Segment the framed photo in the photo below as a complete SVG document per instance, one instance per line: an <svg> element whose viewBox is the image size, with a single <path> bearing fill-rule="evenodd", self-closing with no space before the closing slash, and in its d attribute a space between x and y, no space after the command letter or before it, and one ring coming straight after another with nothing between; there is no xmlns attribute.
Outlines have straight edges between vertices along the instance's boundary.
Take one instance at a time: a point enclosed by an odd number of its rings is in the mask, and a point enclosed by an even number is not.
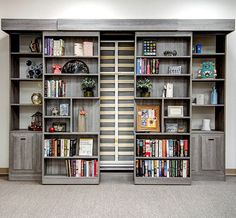
<svg viewBox="0 0 236 218"><path fill-rule="evenodd" d="M171 133L177 133L178 129L178 124L176 123L166 123L166 132Z"/></svg>
<svg viewBox="0 0 236 218"><path fill-rule="evenodd" d="M54 122L53 125L54 130L55 128L55 132L66 132L66 123L58 122Z"/></svg>
<svg viewBox="0 0 236 218"><path fill-rule="evenodd" d="M168 73L172 75L178 75L182 73L182 67L180 66L169 66L168 69Z"/></svg>
<svg viewBox="0 0 236 218"><path fill-rule="evenodd" d="M79 149L79 155L88 156L92 156L93 152L93 139L91 138L80 138Z"/></svg>
<svg viewBox="0 0 236 218"><path fill-rule="evenodd" d="M183 111L183 106L168 106L168 117L182 117L184 116Z"/></svg>
<svg viewBox="0 0 236 218"><path fill-rule="evenodd" d="M160 132L160 106L148 105L137 105L137 131L153 131Z"/></svg>
<svg viewBox="0 0 236 218"><path fill-rule="evenodd" d="M60 105L60 116L69 116L69 104L63 104L65 103L61 104Z"/></svg>

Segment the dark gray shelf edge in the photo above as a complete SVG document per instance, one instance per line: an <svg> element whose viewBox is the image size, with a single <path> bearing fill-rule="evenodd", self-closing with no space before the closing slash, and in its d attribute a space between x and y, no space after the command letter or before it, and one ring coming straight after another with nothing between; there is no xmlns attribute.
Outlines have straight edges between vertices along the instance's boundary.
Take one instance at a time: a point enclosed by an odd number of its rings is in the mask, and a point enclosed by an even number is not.
<svg viewBox="0 0 236 218"><path fill-rule="evenodd" d="M140 55L136 56L136 59L139 58L155 59L181 59L181 58L185 59L189 59L192 57L190 56L138 56Z"/></svg>
<svg viewBox="0 0 236 218"><path fill-rule="evenodd" d="M42 79L35 79L21 78L10 78L11 81L17 81L21 82L19 81L33 82L41 82L44 80Z"/></svg>
<svg viewBox="0 0 236 218"><path fill-rule="evenodd" d="M70 31L104 31L109 30L126 31L193 31L213 31L230 32L234 31L235 27L235 19L10 19L2 18L1 21L1 29L6 32L17 31L53 31L57 30L61 31L65 30Z"/></svg>
<svg viewBox="0 0 236 218"><path fill-rule="evenodd" d="M66 76L64 77L71 76L75 76L73 77L82 76L99 76L99 74L92 73L86 74L69 74L63 73L59 74L47 73L43 75L46 76L62 76L60 77Z"/></svg>
<svg viewBox="0 0 236 218"><path fill-rule="evenodd" d="M191 75L189 74L175 74L177 75L171 74L134 74L138 77L139 76L147 77L151 76L149 77L156 77L154 76L159 77L191 77Z"/></svg>
<svg viewBox="0 0 236 218"><path fill-rule="evenodd" d="M99 159L99 156L78 156L64 157L56 157L46 156L48 157L44 157L44 159L60 159L58 160L62 159L60 160L71 159Z"/></svg>
<svg viewBox="0 0 236 218"><path fill-rule="evenodd" d="M222 131L214 130L209 131L197 130L192 129L194 130L191 130L191 133L194 134L223 134L226 132Z"/></svg>
<svg viewBox="0 0 236 218"><path fill-rule="evenodd" d="M42 184L48 184L57 185L62 184L60 185L69 184L83 184L87 185L92 184L99 184L100 180L100 179L99 175L98 177L91 178L93 177L70 177L50 176L42 176Z"/></svg>
<svg viewBox="0 0 236 218"><path fill-rule="evenodd" d="M57 59L55 58L61 59L65 58L66 59L70 58L73 59L96 59L100 58L97 56L75 56L71 55L59 56L54 56L44 55L44 58L52 59L50 58L54 59L53 58Z"/></svg>
<svg viewBox="0 0 236 218"><path fill-rule="evenodd" d="M187 136L191 134L192 133L161 133L163 132L160 133L156 132L158 133L150 132L151 133L145 132L134 132L135 135L148 135L153 136L151 135L155 136L155 135L159 136L163 135L163 136L167 135L171 135L182 136L180 135Z"/></svg>
<svg viewBox="0 0 236 218"><path fill-rule="evenodd" d="M225 79L192 79L192 82L216 82L225 81Z"/></svg>
<svg viewBox="0 0 236 218"><path fill-rule="evenodd" d="M48 132L44 132L44 135L100 135L100 133L98 132L54 132L52 133Z"/></svg>
<svg viewBox="0 0 236 218"><path fill-rule="evenodd" d="M190 160L190 157L136 157L138 156L134 157L138 160Z"/></svg>
<svg viewBox="0 0 236 218"><path fill-rule="evenodd" d="M217 105L211 104L206 104L202 105L198 104L192 104L192 107L223 107L226 105L222 104L215 104Z"/></svg>
<svg viewBox="0 0 236 218"><path fill-rule="evenodd" d="M140 184L146 185L151 184L149 185L156 184L161 184L166 185L170 184L177 185L191 185L192 182L192 178L190 177L185 178L181 177L138 177L134 176L134 184Z"/></svg>
<svg viewBox="0 0 236 218"><path fill-rule="evenodd" d="M40 131L33 131L26 129L19 129L17 130L10 130L10 133L32 133L33 134L38 133L42 134L44 132Z"/></svg>

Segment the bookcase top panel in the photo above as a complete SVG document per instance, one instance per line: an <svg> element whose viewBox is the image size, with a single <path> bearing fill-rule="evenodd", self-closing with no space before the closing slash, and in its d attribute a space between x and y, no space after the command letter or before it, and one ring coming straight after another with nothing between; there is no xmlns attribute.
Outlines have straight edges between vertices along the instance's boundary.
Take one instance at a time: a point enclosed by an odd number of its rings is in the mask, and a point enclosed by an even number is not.
<svg viewBox="0 0 236 218"><path fill-rule="evenodd" d="M218 31L229 32L234 31L235 27L235 19L2 19L1 24L2 30L7 32L14 31L48 31L52 30L69 31L119 31Z"/></svg>

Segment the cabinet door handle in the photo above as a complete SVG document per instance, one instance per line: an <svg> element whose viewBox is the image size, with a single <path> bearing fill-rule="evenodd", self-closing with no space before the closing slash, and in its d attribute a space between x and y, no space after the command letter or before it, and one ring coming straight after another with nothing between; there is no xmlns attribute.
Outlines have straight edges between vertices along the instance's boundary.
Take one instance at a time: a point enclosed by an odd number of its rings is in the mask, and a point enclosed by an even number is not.
<svg viewBox="0 0 236 218"><path fill-rule="evenodd" d="M20 138L20 140L26 140L25 136L24 138Z"/></svg>
<svg viewBox="0 0 236 218"><path fill-rule="evenodd" d="M214 139L207 139L210 141L214 141Z"/></svg>

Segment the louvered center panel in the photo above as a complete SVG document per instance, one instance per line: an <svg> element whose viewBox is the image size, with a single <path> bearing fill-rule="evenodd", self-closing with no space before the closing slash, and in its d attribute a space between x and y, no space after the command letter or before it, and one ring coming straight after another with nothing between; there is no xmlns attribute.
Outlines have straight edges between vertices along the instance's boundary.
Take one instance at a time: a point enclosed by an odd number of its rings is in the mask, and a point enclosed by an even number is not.
<svg viewBox="0 0 236 218"><path fill-rule="evenodd" d="M133 168L133 159L134 137L133 133L134 129L134 41L101 41L101 62L100 66L101 80L101 85L100 124L101 133L100 140L100 149L101 168L105 170L113 170L117 169L121 170Z"/></svg>

